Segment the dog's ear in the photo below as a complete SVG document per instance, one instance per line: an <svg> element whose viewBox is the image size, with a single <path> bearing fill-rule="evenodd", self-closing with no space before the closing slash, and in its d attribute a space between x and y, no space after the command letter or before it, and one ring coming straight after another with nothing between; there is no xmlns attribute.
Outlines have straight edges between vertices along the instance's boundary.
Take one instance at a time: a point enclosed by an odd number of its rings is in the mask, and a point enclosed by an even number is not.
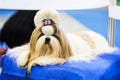
<svg viewBox="0 0 120 80"><path fill-rule="evenodd" d="M29 62L35 58L35 57L39 55L34 54L35 52L35 47L38 39L41 33L40 28L35 28L33 32L32 33L30 40L30 45L29 58ZM33 57L33 55L34 55L34 56Z"/></svg>
<svg viewBox="0 0 120 80"><path fill-rule="evenodd" d="M57 35L59 38L60 44L62 48L62 50L60 54L59 55L60 58L62 58L66 59L73 55L73 53L71 49L70 45L64 33L60 30L58 30Z"/></svg>
<svg viewBox="0 0 120 80"><path fill-rule="evenodd" d="M41 33L40 29L39 28L35 28L33 32L32 33L30 40L30 51L34 51L33 52L35 51L35 47L37 40L39 37Z"/></svg>

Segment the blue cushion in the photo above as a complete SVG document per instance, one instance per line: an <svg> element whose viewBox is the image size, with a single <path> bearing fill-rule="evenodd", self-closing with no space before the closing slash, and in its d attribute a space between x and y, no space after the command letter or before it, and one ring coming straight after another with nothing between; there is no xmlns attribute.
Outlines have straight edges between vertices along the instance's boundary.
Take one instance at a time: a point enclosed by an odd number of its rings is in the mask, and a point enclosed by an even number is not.
<svg viewBox="0 0 120 80"><path fill-rule="evenodd" d="M58 66L52 65L43 67L38 65L34 66L31 70L31 74L28 76L26 76L26 69L18 67L15 62L15 59L12 58L11 59L9 54L5 54L2 58L2 68L3 68L2 72L0 76L0 80L32 80L120 80L120 50L116 50L118 51L113 52L110 54L105 54L98 56L96 60L92 60L91 62L73 61L71 61L67 62L62 65L56 65Z"/></svg>

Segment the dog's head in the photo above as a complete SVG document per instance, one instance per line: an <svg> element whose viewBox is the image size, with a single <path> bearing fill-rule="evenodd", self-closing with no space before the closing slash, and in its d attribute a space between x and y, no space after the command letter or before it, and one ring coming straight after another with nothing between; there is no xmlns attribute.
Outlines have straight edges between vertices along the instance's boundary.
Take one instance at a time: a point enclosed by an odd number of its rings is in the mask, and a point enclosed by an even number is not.
<svg viewBox="0 0 120 80"><path fill-rule="evenodd" d="M71 50L68 42L66 38L64 33L60 30L59 25L60 19L60 15L56 11L48 9L43 9L45 10L38 11L35 16L34 18L34 22L36 27L33 32L30 40L30 53L34 54L32 55L37 54L39 54L39 56L51 55L52 54L56 56L57 57L66 59L72 55L72 51Z"/></svg>

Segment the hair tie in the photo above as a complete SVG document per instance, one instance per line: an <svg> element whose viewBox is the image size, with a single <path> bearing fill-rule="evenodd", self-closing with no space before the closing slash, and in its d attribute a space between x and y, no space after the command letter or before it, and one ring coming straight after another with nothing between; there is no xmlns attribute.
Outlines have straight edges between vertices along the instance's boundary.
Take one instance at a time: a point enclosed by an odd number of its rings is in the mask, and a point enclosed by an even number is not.
<svg viewBox="0 0 120 80"><path fill-rule="evenodd" d="M50 19L44 19L43 22L44 27L45 26L52 25L53 21Z"/></svg>

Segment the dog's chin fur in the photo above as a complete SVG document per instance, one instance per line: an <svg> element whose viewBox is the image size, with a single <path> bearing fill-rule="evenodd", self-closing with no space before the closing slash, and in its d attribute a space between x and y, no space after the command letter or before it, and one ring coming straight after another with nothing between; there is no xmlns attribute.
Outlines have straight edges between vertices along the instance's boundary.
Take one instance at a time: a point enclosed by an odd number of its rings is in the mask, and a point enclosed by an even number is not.
<svg viewBox="0 0 120 80"><path fill-rule="evenodd" d="M45 19L44 18L43 16L39 21L39 18L41 14L37 13L34 20L38 20L35 24L37 26L34 30L31 36L30 41L28 44L18 47L8 50L8 53L11 53L11 57L16 57L16 61L18 66L25 67L27 67L27 72L29 73L31 69L31 67L37 64L41 65L42 66L50 65L55 64L62 64L67 61L70 60L77 60L88 61L94 58L98 55L109 51L113 51L116 49L111 48L108 44L104 37L99 34L96 33L91 31L75 33L73 34L65 34L59 29L58 22L58 14L54 15L47 14L45 11L44 13L46 17L45 18L50 19L52 18L54 22L51 26L52 26L54 30L54 34L52 35L47 36L44 34L43 34L41 30L43 26L40 24L38 24L40 20L41 21L42 21L41 19ZM45 40L48 36L50 39L49 43L47 43L46 45Z"/></svg>

